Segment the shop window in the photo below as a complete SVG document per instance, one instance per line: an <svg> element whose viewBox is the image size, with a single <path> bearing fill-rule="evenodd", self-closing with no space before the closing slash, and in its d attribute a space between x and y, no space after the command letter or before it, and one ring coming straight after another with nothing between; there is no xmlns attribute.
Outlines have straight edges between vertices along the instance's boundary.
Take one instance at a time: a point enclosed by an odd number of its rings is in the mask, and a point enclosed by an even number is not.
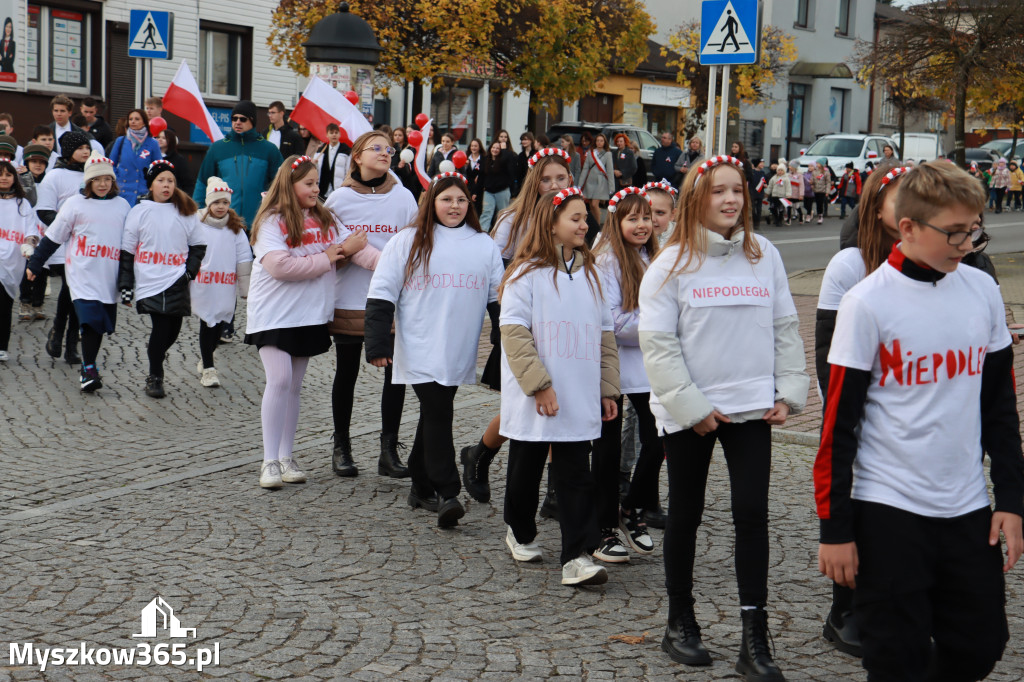
<svg viewBox="0 0 1024 682"><path fill-rule="evenodd" d="M201 28L199 34L199 46L198 81L202 94L208 97L230 99L242 99L241 88L242 77L241 66L242 60L243 34L209 28Z"/></svg>
<svg viewBox="0 0 1024 682"><path fill-rule="evenodd" d="M88 79L91 50L89 43L90 30L95 17L89 12L67 10L56 6L29 4L28 9L27 45L26 50L26 79L42 88L89 90L90 84Z"/></svg>
<svg viewBox="0 0 1024 682"><path fill-rule="evenodd" d="M476 135L475 119L477 90L470 88L444 86L438 91L432 93L431 97L430 114L434 121L435 131L434 140L439 143L441 135L447 132L451 133L460 147L465 147Z"/></svg>

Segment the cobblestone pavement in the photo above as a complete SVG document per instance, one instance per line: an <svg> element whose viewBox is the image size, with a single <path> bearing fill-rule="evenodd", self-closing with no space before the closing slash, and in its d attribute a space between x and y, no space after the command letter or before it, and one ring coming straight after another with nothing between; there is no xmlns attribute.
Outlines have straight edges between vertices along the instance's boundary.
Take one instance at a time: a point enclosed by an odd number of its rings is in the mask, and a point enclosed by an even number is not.
<svg viewBox="0 0 1024 682"><path fill-rule="evenodd" d="M0 448L10 480L0 501L0 680L223 679L375 680L738 679L733 667L740 643L726 472L720 456L713 462L708 509L699 539L697 612L716 663L706 670L674 665L659 649L667 611L661 553L609 568L610 581L601 588L572 589L560 585L557 524L543 519L539 526L544 563L521 566L512 560L503 544L504 453L496 461L494 502L486 506L467 500L467 515L457 530L437 530L432 515L407 508L408 484L375 474L381 372L364 365L358 388L353 447L362 472L356 479L337 479L330 470L332 355L315 358L305 381L296 455L311 477L308 483L270 492L256 487L261 449L258 413L264 373L253 349L234 343L216 352L223 388L203 389L195 372L198 327L188 320L167 364L167 399L154 401L143 395L147 321L128 311L100 354L105 387L93 396L78 393L74 368L51 362L41 349L48 323L15 323L11 362L1 366ZM818 405L812 401L806 418L793 420L775 446L771 506L771 623L778 659L789 680L863 680L858 662L826 647L819 634L831 587L816 571L816 527L810 478ZM133 647L142 642L186 642L189 657L200 647L219 646L219 665L197 672L186 666L95 665L86 667L11 665L8 641L47 647ZM1011 643L992 680L1019 680L1024 666L1024 572L1020 566L1008 579ZM498 408L497 394L472 386L457 394L456 443L472 444ZM184 627L197 628L196 639L132 639L140 627L140 610L159 594L171 605ZM810 359L815 286L813 273L795 276L794 284ZM417 411L410 391L401 437L410 444Z"/></svg>

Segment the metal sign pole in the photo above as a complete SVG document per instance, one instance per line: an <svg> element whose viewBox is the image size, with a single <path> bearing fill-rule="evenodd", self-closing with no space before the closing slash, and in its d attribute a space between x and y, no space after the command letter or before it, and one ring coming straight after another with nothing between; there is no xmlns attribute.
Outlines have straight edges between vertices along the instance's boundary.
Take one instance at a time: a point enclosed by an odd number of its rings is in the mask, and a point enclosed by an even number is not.
<svg viewBox="0 0 1024 682"><path fill-rule="evenodd" d="M723 74L721 94L721 107L719 129L719 141L717 154L721 155L726 153L727 121L728 113L729 91L730 67L728 64L723 67Z"/></svg>
<svg viewBox="0 0 1024 682"><path fill-rule="evenodd" d="M707 106L704 152L704 156L710 156L714 144L715 116L715 89L718 67L713 65L709 67L709 80Z"/></svg>

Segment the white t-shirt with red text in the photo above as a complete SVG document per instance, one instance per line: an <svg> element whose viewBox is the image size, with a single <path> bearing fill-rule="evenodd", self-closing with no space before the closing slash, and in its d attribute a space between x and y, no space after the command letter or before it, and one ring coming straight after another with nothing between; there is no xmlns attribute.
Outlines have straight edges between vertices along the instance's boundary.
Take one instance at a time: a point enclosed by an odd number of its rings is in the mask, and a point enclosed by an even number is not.
<svg viewBox="0 0 1024 682"><path fill-rule="evenodd" d="M234 317L237 285L237 264L252 261L253 257L246 233L242 230L236 234L226 227L217 227L202 223L200 229L207 247L199 272L190 284L190 294L192 313L210 326L222 322L228 322Z"/></svg>
<svg viewBox="0 0 1024 682"><path fill-rule="evenodd" d="M54 168L47 172L42 182L37 186L37 199L35 207L36 211L47 210L59 211L68 199L79 194L84 178L84 172L65 168ZM44 264L48 266L65 264L65 248L63 243Z"/></svg>
<svg viewBox="0 0 1024 682"><path fill-rule="evenodd" d="M499 250L490 236L465 225L453 228L435 224L433 248L427 268L421 263L408 279L405 272L417 227L404 229L387 243L371 280L367 297L393 302L396 307L396 337L393 363L393 382L403 384L436 382L447 387L475 383L479 340L487 304L497 300L497 290L504 272Z"/></svg>
<svg viewBox="0 0 1024 682"><path fill-rule="evenodd" d="M80 193L66 200L52 224L47 228L45 235L48 239L65 247L65 274L72 299L96 301L107 304L113 304L119 301L117 282L121 247L126 219L131 207L126 200L118 196L107 199L87 198Z"/></svg>
<svg viewBox="0 0 1024 682"><path fill-rule="evenodd" d="M128 212L120 250L134 254L135 300L141 300L163 292L185 273L185 266L190 246L204 244L198 213L188 216L182 216L171 202L160 203L149 200L142 200Z"/></svg>
<svg viewBox="0 0 1024 682"><path fill-rule="evenodd" d="M981 374L986 353L1006 348L1011 342L998 285L986 272L963 265L934 283L909 278L887 262L847 292L840 305L828 361L831 365L871 372L854 464L853 499L884 504L928 517L953 518L990 505L984 477L981 437Z"/></svg>
<svg viewBox="0 0 1024 682"><path fill-rule="evenodd" d="M388 242L400 231L414 222L417 212L417 203L409 190L399 184L384 194L361 194L348 187L342 187L331 193L324 205L338 217L340 224L351 230L361 230L367 233L368 244L382 251ZM367 295L373 272L346 260L337 270L335 289L335 308L343 310L365 310Z"/></svg>
<svg viewBox="0 0 1024 682"><path fill-rule="evenodd" d="M0 199L0 281L5 291L12 299L17 300L19 287L26 269L27 261L21 253L21 247L26 237L39 236L39 226L36 214L27 198L19 199Z"/></svg>
<svg viewBox="0 0 1024 682"><path fill-rule="evenodd" d="M322 274L311 279L289 281L274 278L262 265L262 259L270 252L283 251L294 257L306 257L323 253L332 243L340 243L351 233L345 229L339 237L339 229L334 225L324 234L319 224L307 215L305 220L302 244L292 248L287 242L287 228L278 214L267 214L259 225L256 242L253 246L254 259L247 302L247 334L276 329L292 328L325 324L333 319L335 270L333 266Z"/></svg>

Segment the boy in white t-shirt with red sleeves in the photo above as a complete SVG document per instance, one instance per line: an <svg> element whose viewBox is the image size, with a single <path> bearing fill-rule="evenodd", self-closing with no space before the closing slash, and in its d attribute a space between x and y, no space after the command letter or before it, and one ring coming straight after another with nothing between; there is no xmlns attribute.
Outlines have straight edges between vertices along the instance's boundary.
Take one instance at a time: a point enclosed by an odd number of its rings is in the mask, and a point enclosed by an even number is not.
<svg viewBox="0 0 1024 682"><path fill-rule="evenodd" d="M832 368L821 443L814 469L816 500L821 526L819 570L840 584L854 588L868 681L981 680L990 673L1008 641L1004 577L1021 555L1024 472L1014 383L1012 347L998 286L987 273L958 264L970 252L985 200L984 189L951 163L936 160L909 171L900 185L896 208L900 239L886 262L842 297L828 360ZM992 512L984 478L983 453L988 452L996 507ZM1005 563L998 543L1002 532L1007 547Z"/></svg>

